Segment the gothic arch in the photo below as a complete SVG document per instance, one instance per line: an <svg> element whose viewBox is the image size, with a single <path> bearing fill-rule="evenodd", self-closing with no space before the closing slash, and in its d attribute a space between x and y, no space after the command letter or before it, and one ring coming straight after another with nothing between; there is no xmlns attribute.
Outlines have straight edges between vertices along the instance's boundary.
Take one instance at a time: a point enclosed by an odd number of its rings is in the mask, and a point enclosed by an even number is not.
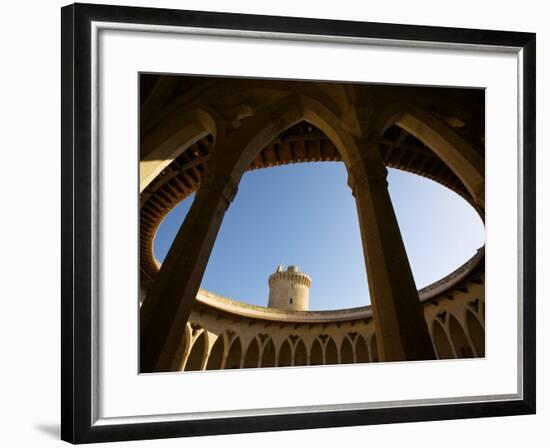
<svg viewBox="0 0 550 448"><path fill-rule="evenodd" d="M200 334L196 337L191 347L191 350L188 356L185 364L184 371L194 371L203 370L206 359L208 342L207 334L204 330L200 330Z"/></svg>
<svg viewBox="0 0 550 448"><path fill-rule="evenodd" d="M280 349L278 359L278 366L281 367L291 366L292 364L292 349L288 339L285 339Z"/></svg>
<svg viewBox="0 0 550 448"><path fill-rule="evenodd" d="M242 346L240 338L236 337L231 344L224 362L223 369L235 369L240 368L241 364L242 350Z"/></svg>
<svg viewBox="0 0 550 448"><path fill-rule="evenodd" d="M180 352L177 352L176 359L180 360L177 366L177 371L183 371L185 362L191 349L192 339L192 331L191 326L188 321L185 326L183 335L182 336L182 342Z"/></svg>
<svg viewBox="0 0 550 448"><path fill-rule="evenodd" d="M268 338L264 344L261 361L261 367L274 367L276 359L275 352L275 347L272 339Z"/></svg>
<svg viewBox="0 0 550 448"><path fill-rule="evenodd" d="M354 356L352 343L351 343L349 338L347 336L343 338L340 352L341 364L350 364L355 362L355 356Z"/></svg>
<svg viewBox="0 0 550 448"><path fill-rule="evenodd" d="M320 365L324 364L324 359L322 346L318 338L313 341L311 348L309 365Z"/></svg>
<svg viewBox="0 0 550 448"><path fill-rule="evenodd" d="M257 338L252 339L249 344L249 345L243 360L243 368L254 368L259 367L260 359L260 347L258 343Z"/></svg>
<svg viewBox="0 0 550 448"><path fill-rule="evenodd" d="M339 359L338 350L336 345L334 341L330 336L326 342L325 349L325 364L329 365L332 364L337 364L339 363Z"/></svg>
<svg viewBox="0 0 550 448"><path fill-rule="evenodd" d="M455 317L451 314L449 317L449 331L456 355L459 358L470 358L474 356L473 352L466 335L462 326Z"/></svg>
<svg viewBox="0 0 550 448"><path fill-rule="evenodd" d="M304 342L300 339L297 343L294 350L293 363L294 366L303 366L307 365L307 351Z"/></svg>
<svg viewBox="0 0 550 448"><path fill-rule="evenodd" d="M356 362L359 363L365 363L369 362L369 354L367 344L364 337L362 336L358 336L356 342L355 350L356 352Z"/></svg>
<svg viewBox="0 0 550 448"><path fill-rule="evenodd" d="M354 159L358 157L359 152L353 139L340 125L340 120L320 102L301 95L290 95L274 103L246 120L242 127L233 136L220 143L220 147L216 149L216 162L212 159L211 163L221 168L230 176L238 180L260 151L275 138L287 129L301 121L305 121L321 129L334 144L340 153L343 160L348 164Z"/></svg>
<svg viewBox="0 0 550 448"><path fill-rule="evenodd" d="M466 310L466 326L472 342L475 348L477 356L481 357L485 357L485 332L481 324L476 316L470 310Z"/></svg>
<svg viewBox="0 0 550 448"><path fill-rule="evenodd" d="M221 369L225 350L225 339L223 335L219 335L216 340L209 354L206 366L206 370L216 370Z"/></svg>
<svg viewBox="0 0 550 448"><path fill-rule="evenodd" d="M451 359L455 358L455 354L453 351L451 344L445 331L442 325L435 319L433 322L433 339L434 343L437 353L439 359Z"/></svg>

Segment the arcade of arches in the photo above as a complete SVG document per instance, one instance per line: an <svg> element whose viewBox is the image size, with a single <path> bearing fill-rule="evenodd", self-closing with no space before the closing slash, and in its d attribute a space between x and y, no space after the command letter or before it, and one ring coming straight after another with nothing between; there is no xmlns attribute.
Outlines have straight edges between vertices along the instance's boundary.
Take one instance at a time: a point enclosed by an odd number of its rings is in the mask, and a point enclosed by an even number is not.
<svg viewBox="0 0 550 448"><path fill-rule="evenodd" d="M387 187L386 166L425 176L458 193L484 218L484 95L483 90L372 85L320 82L141 75L140 86L140 368L141 372L223 369L460 358L485 356L484 248L450 275L421 290L417 291ZM312 161L342 161L347 168L349 185L356 202L372 306L330 311L252 306L198 289L219 229L245 171ZM153 240L161 220L177 204L196 191L195 200L162 265L153 256Z"/></svg>

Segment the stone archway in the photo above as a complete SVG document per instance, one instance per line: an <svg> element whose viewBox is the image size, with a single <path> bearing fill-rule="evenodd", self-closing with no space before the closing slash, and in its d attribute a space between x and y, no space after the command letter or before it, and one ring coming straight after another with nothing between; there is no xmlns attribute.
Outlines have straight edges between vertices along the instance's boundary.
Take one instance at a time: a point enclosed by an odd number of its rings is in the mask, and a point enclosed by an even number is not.
<svg viewBox="0 0 550 448"><path fill-rule="evenodd" d="M279 353L277 366L282 367L291 366L292 364L292 351L290 343L289 342L287 338L283 343L281 347Z"/></svg>
<svg viewBox="0 0 550 448"><path fill-rule="evenodd" d="M355 362L352 344L351 343L348 337L344 337L341 346L340 355L341 353L341 364L350 364Z"/></svg>
<svg viewBox="0 0 550 448"><path fill-rule="evenodd" d="M451 344L443 327L437 320L434 320L433 325L433 334L434 344L436 348L437 354L439 359L454 359L455 355L451 346Z"/></svg>
<svg viewBox="0 0 550 448"><path fill-rule="evenodd" d="M259 367L260 357L260 348L258 342L256 338L250 341L250 342L243 361L243 368L254 368Z"/></svg>
<svg viewBox="0 0 550 448"><path fill-rule="evenodd" d="M225 343L223 335L219 335L216 340L211 350L207 361L206 370L214 370L221 369L224 355L225 347Z"/></svg>
<svg viewBox="0 0 550 448"><path fill-rule="evenodd" d="M237 369L241 367L242 346L240 338L236 337L231 344L226 357L224 364L224 369Z"/></svg>
<svg viewBox="0 0 550 448"><path fill-rule="evenodd" d="M269 338L264 345L261 362L261 367L274 367L276 360L275 351L275 347L272 339Z"/></svg>
<svg viewBox="0 0 550 448"><path fill-rule="evenodd" d="M356 341L356 345L355 349L356 353L356 362L359 363L368 363L369 361L369 354L367 344L364 337L362 336L358 336Z"/></svg>
<svg viewBox="0 0 550 448"><path fill-rule="evenodd" d="M329 365L334 364L338 364L339 362L338 350L336 344L330 336L326 342L325 349L325 364Z"/></svg>
<svg viewBox="0 0 550 448"><path fill-rule="evenodd" d="M207 339L206 332L202 331L200 335L196 338L192 346L186 362L185 364L184 371L195 371L202 370L206 355Z"/></svg>
<svg viewBox="0 0 550 448"><path fill-rule="evenodd" d="M296 366L303 366L307 365L307 351L304 342L300 339L297 343L294 350L293 365Z"/></svg>
<svg viewBox="0 0 550 448"><path fill-rule="evenodd" d="M322 346L319 340L315 339L312 344L310 354L310 360L309 365L323 365L324 363L324 359Z"/></svg>
<svg viewBox="0 0 550 448"><path fill-rule="evenodd" d="M471 339L476 351L478 357L485 357L485 332L481 324L476 316L468 309L466 312L466 326Z"/></svg>
<svg viewBox="0 0 550 448"><path fill-rule="evenodd" d="M454 316L450 314L449 319L449 331L456 355L459 358L470 358L474 356L472 349L462 326Z"/></svg>

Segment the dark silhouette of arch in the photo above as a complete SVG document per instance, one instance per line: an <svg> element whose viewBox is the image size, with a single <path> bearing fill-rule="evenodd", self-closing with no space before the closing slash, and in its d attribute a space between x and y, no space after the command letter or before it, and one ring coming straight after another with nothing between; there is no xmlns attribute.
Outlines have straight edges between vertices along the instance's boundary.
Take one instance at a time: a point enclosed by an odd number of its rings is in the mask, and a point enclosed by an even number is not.
<svg viewBox="0 0 550 448"><path fill-rule="evenodd" d="M301 339L297 344L295 349L293 366L303 366L307 365L307 351L305 345Z"/></svg>
<svg viewBox="0 0 550 448"><path fill-rule="evenodd" d="M195 341L192 347L185 366L184 371L196 371L201 370L203 361L205 356L206 344L206 336L204 330L198 337Z"/></svg>
<svg viewBox="0 0 550 448"><path fill-rule="evenodd" d="M285 340L280 350L279 355L278 366L280 367L291 366L292 364L292 356L291 347L288 341L289 340Z"/></svg>
<svg viewBox="0 0 550 448"><path fill-rule="evenodd" d="M362 336L358 336L356 343L356 362L359 363L365 363L369 362L369 359L368 348L365 340Z"/></svg>
<svg viewBox="0 0 550 448"><path fill-rule="evenodd" d="M354 363L353 349L351 344L349 338L345 337L343 340L341 347L341 364L347 364Z"/></svg>
<svg viewBox="0 0 550 448"><path fill-rule="evenodd" d="M451 359L455 358L455 356L449 340L441 324L436 320L434 320L433 327L433 334L434 344L436 348L437 354L439 359Z"/></svg>
<svg viewBox="0 0 550 448"><path fill-rule="evenodd" d="M310 361L310 365L321 365L324 363L322 347L318 339L316 339L313 343L311 348Z"/></svg>
<svg viewBox="0 0 550 448"><path fill-rule="evenodd" d="M466 315L466 323L472 342L474 344L478 357L485 357L485 333L479 321L470 310L467 310Z"/></svg>
<svg viewBox="0 0 550 448"><path fill-rule="evenodd" d="M449 329L450 333L455 349L458 358L469 358L473 357L473 352L471 348L467 338L461 325L453 315L450 315L449 325Z"/></svg>
<svg viewBox="0 0 550 448"><path fill-rule="evenodd" d="M371 340L371 361L374 362L379 362L379 356L378 352L377 343L376 334L374 334Z"/></svg>
<svg viewBox="0 0 550 448"><path fill-rule="evenodd" d="M325 350L325 364L329 365L330 364L338 364L338 356L337 347L333 339L329 338L326 345Z"/></svg>
<svg viewBox="0 0 550 448"><path fill-rule="evenodd" d="M258 342L255 338L250 343L247 350L244 360L243 367L246 368L254 368L259 367L259 356L260 352Z"/></svg>
<svg viewBox="0 0 550 448"><path fill-rule="evenodd" d="M207 361L206 370L214 370L221 369L224 354L225 344L223 335L219 335L216 340L213 346Z"/></svg>
<svg viewBox="0 0 550 448"><path fill-rule="evenodd" d="M265 343L261 362L261 366L264 367L274 367L275 365L275 347L273 342L271 338L270 337L266 343Z"/></svg>
<svg viewBox="0 0 550 448"><path fill-rule="evenodd" d="M226 369L233 369L240 368L241 362L241 351L242 351L240 338L236 337L231 345L227 355L224 367Z"/></svg>

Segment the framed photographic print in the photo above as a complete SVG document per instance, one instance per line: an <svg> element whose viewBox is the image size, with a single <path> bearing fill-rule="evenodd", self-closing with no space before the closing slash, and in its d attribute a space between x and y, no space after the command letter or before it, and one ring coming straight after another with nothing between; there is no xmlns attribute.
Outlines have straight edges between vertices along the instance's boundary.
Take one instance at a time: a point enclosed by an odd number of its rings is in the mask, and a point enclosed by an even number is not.
<svg viewBox="0 0 550 448"><path fill-rule="evenodd" d="M62 439L75 443L267 431L525 414L535 413L535 34L525 33L95 5L73 4L62 8Z"/></svg>

